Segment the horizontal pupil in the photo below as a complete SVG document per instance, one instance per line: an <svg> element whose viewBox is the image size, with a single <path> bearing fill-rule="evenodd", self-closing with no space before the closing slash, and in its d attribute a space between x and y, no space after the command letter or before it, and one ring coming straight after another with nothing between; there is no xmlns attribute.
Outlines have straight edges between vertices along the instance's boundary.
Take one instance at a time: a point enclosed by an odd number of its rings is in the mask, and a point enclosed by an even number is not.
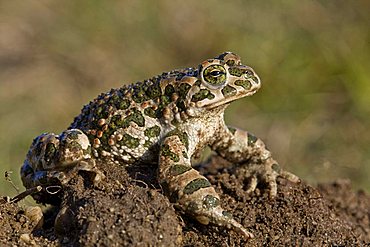
<svg viewBox="0 0 370 247"><path fill-rule="evenodd" d="M213 76L219 76L223 73L220 71L213 71L209 73Z"/></svg>

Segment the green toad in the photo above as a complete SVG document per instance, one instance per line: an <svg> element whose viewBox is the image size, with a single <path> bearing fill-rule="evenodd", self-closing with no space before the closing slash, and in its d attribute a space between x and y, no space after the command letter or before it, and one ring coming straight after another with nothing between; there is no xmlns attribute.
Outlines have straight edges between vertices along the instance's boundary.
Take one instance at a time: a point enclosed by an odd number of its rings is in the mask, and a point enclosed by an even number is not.
<svg viewBox="0 0 370 247"><path fill-rule="evenodd" d="M294 175L281 170L262 141L245 131L227 126L224 121L224 112L229 103L237 99L254 94L261 86L260 79L252 68L241 64L240 57L230 52L226 52L213 59L208 59L196 67L172 71L140 82L104 93L83 107L81 114L76 117L70 127L60 135L45 133L36 138L32 144L21 170L22 181L27 188L54 183L66 184L75 170L95 170L95 161L108 159L119 164L127 166L135 162L155 163L158 167L158 180L171 200L179 205L180 209L203 224L214 224L231 228L247 237L254 236L248 231L220 206L220 198L208 180L192 167L191 158L208 146L224 158L234 163L251 163L246 173L252 181L248 192L255 190L259 178L269 185L271 197L276 195L276 177L281 176L295 182L299 179ZM43 202L42 196L33 195L37 200ZM100 180L105 176L96 171Z"/></svg>

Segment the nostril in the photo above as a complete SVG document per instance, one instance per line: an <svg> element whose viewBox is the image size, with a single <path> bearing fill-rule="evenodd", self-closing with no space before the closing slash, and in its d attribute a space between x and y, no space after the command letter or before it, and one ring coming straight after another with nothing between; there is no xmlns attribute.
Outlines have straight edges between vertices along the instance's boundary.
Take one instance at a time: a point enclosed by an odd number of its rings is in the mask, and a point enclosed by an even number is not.
<svg viewBox="0 0 370 247"><path fill-rule="evenodd" d="M253 70L249 68L245 70L245 75L250 76L254 76L255 74Z"/></svg>

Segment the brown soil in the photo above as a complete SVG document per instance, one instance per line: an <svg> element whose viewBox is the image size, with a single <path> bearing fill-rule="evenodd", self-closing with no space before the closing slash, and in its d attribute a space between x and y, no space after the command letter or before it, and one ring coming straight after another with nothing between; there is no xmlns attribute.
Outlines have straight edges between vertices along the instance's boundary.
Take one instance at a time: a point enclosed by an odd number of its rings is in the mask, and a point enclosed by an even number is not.
<svg viewBox="0 0 370 247"><path fill-rule="evenodd" d="M224 208L232 212L235 218L245 226L255 235L254 239L246 240L232 231L212 225L204 226L177 211L164 195L155 180L155 168L141 167L132 167L128 172L123 168L113 164L104 165L104 170L107 177L96 187L91 186L85 174L78 176L64 189L61 206L52 208L44 213L44 224L42 229L32 230L35 224L25 216L22 208L14 203L9 203L4 200L0 201L0 246L28 245L33 244L41 246L187 246L363 246L370 242L370 196L361 191L353 192L349 181L343 180L328 184L323 184L315 188L304 183L294 184L281 179L278 180L278 196L272 200L268 198L265 188L261 185L254 193L247 195L245 191L247 180L240 175L237 169L223 169L225 163L218 160L209 167L198 167L200 171L208 177L221 196ZM58 211L62 212L56 217Z"/></svg>

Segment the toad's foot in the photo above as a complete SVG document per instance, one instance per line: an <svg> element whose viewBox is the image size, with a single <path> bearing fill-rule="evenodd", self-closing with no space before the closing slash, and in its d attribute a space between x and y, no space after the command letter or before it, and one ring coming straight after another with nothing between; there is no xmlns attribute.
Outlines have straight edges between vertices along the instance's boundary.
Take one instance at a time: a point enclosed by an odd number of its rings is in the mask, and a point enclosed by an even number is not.
<svg viewBox="0 0 370 247"><path fill-rule="evenodd" d="M220 207L213 211L213 217L218 224L222 226L224 226L223 225L232 230L243 235L246 239L253 238L254 238L254 235L242 226L242 225L232 218L232 215L226 211L225 211Z"/></svg>
<svg viewBox="0 0 370 247"><path fill-rule="evenodd" d="M256 188L259 183L263 183L266 184L269 190L269 194L270 198L276 197L277 193L277 178L280 177L286 179L291 182L296 183L300 182L299 177L293 174L282 169L281 168L278 163L271 159L261 164L248 164L248 166L244 166L238 170L237 175L239 175L249 179L249 183L248 187L246 191L248 193L252 193Z"/></svg>
<svg viewBox="0 0 370 247"><path fill-rule="evenodd" d="M225 227L234 231L242 235L247 239L254 238L254 235L250 232L233 218L232 214L224 210L220 205L220 201L218 197L215 193L211 193L215 195L206 195L202 201L192 201L188 203L186 209L187 213L193 216L196 220L202 224L207 225L210 223L216 225ZM181 209L181 206L184 210L183 206L179 205ZM213 191L213 187L211 190Z"/></svg>

